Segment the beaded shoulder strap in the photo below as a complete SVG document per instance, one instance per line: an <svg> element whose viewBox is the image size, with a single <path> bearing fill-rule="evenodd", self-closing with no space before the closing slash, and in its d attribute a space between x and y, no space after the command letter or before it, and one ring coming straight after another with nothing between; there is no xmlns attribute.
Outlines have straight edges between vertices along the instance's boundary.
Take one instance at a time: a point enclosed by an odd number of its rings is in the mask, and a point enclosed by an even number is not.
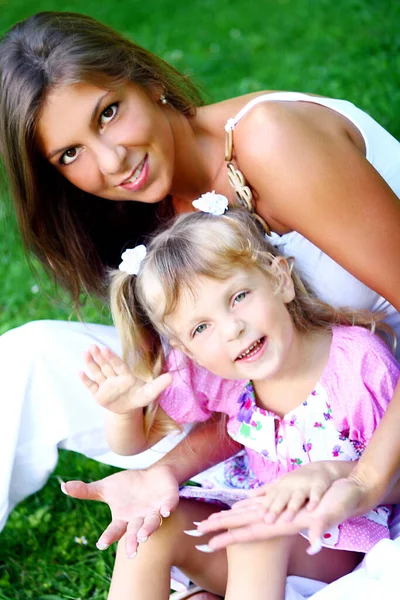
<svg viewBox="0 0 400 600"><path fill-rule="evenodd" d="M251 189L248 185L242 172L234 166L232 161L233 155L233 131L236 123L235 119L229 119L225 126L225 160L227 163L228 175L228 179L235 192L236 197L241 205L250 212L255 219L260 223L268 236L271 236L271 230L267 222L255 211L253 195Z"/></svg>

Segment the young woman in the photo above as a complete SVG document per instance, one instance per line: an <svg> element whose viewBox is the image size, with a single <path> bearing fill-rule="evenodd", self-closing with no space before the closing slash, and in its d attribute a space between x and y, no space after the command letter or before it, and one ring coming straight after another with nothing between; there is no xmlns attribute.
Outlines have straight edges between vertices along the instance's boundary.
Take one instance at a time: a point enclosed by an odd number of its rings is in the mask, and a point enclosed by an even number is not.
<svg viewBox="0 0 400 600"><path fill-rule="evenodd" d="M258 214L271 234L271 242L285 254L294 255L300 272L319 296L330 303L387 312L387 321L400 334L400 269L394 257L400 252L400 145L370 117L348 102L303 94L262 92L203 106L193 85L161 60L89 17L66 13L39 13L10 29L0 44L0 149L24 242L78 301L79 290L103 294L106 268L117 265L122 248L140 240L166 214L192 211L191 201L211 189L226 195L232 204L241 201ZM57 443L94 456L105 450L101 413L75 381L75 372L80 370L79 357L93 340L118 350L119 342L113 329L79 324L35 323L6 334L1 341L1 359L5 374L1 384L11 398L2 422L6 430L1 439L5 468L2 484L1 513L3 523L13 504L42 485L55 463ZM388 414L370 443L374 451L366 454L349 483L349 492L332 519L340 520L350 512L375 505L399 468L400 447L397 428L400 417L400 394L396 392ZM203 468L234 453L234 444L209 444L218 429L217 423L198 429L190 436L191 452L201 451ZM187 445L176 450L172 460L178 479L183 480L193 474L186 460ZM113 495L113 480L103 483L103 499ZM169 508L176 502L175 488L170 486ZM150 530L158 525L158 517L150 517ZM126 479L144 476L128 471Z"/></svg>

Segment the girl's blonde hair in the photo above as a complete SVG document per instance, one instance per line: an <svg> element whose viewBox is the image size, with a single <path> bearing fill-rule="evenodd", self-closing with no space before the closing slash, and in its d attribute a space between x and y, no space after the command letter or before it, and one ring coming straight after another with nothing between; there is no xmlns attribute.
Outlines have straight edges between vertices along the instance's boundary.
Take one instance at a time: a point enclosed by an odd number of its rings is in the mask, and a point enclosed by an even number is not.
<svg viewBox="0 0 400 600"><path fill-rule="evenodd" d="M114 320L122 341L124 356L130 363L135 375L147 382L162 373L165 357L162 337L169 338L171 334L164 322L166 316L172 313L178 304L182 290L189 290L195 295L196 276L204 276L219 280L225 280L237 269L259 268L278 290L282 282L283 268L276 258L278 254L275 248L270 245L249 213L241 210L233 210L220 217L201 212L181 215L175 219L170 226L154 236L136 277L116 270L111 276L111 307ZM296 328L301 333L322 329L331 329L333 325L355 325L367 327L374 331L377 323L382 316L366 311L356 311L350 308L336 309L318 299L296 273L295 269L290 269L295 291L295 298L286 305ZM168 427L165 423L156 422L156 403L145 412L145 426L147 431L154 427L164 432ZM390 328L384 324L378 324L385 330ZM291 259L287 259L291 268Z"/></svg>

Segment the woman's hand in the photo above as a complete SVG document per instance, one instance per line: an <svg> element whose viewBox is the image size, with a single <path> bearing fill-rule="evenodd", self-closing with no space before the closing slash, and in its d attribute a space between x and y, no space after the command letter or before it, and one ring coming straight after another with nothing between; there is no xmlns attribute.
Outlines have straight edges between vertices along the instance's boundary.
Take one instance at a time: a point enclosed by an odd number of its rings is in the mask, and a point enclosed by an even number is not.
<svg viewBox="0 0 400 600"><path fill-rule="evenodd" d="M307 530L311 548L316 549L320 546L320 541L325 531L351 517L360 515L370 509L370 493L366 485L354 479L351 475L334 480L334 472L330 473L331 468L347 471L354 467L351 463L322 461L312 464L323 471L327 480L331 477L331 482L316 507L310 511L307 501L289 517L289 512L283 512L271 519L270 513L265 511L264 500L263 496L255 496L235 504L231 510L215 513L206 520L198 525L199 531L206 533L215 531L228 530L209 540L209 547L214 550L226 547L234 543L268 539L274 537L285 535L293 535ZM293 481L297 481L303 486L299 496L306 497L305 490L308 485L301 484L301 471L307 467L311 475L311 481L320 482L314 489L318 497L321 481L316 473L312 474L311 464L292 472ZM283 488L285 496L290 490L291 484L285 481ZM295 505L299 503L296 499Z"/></svg>
<svg viewBox="0 0 400 600"><path fill-rule="evenodd" d="M128 557L133 557L137 551L138 544L145 541L161 524L161 516L166 517L176 508L179 500L179 485L171 469L167 465L157 466L157 464L148 469L142 470L130 470L117 473L98 481L90 483L85 483L81 481L71 481L62 484L62 491L69 496L84 500L93 500L105 502L110 507L112 518L111 522L100 537L96 545L102 551L126 534L126 552Z"/></svg>
<svg viewBox="0 0 400 600"><path fill-rule="evenodd" d="M91 345L85 356L86 362L90 377L85 372L80 373L81 380L98 403L105 408L119 415L127 415L139 408L143 408L155 400L172 382L172 376L168 373L164 373L149 383L145 383L133 375L127 364L107 347L100 348L95 345Z"/></svg>

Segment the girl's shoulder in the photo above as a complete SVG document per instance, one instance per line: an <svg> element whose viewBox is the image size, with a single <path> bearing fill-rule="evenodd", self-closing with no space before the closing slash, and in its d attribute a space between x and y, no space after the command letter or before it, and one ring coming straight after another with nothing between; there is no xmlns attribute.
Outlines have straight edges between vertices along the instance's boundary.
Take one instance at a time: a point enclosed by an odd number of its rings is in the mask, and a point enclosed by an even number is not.
<svg viewBox="0 0 400 600"><path fill-rule="evenodd" d="M354 326L338 326L333 328L333 334L330 359L320 382L328 393L333 418L339 431L346 432L349 438L367 444L376 427L386 410L395 390L400 374L400 368L389 348L379 337L365 328Z"/></svg>
<svg viewBox="0 0 400 600"><path fill-rule="evenodd" d="M342 325L340 326L335 326L331 329L333 334L332 341L332 352L345 354L350 353L354 358L363 356L372 352L374 355L388 357L396 363L393 353L389 345L391 341L389 337L386 343L379 333L376 333L365 327L355 326L348 326Z"/></svg>
<svg viewBox="0 0 400 600"><path fill-rule="evenodd" d="M334 326L332 330L332 344L328 364L323 375L323 382L329 386L336 389L337 393L343 393L343 386L355 390L360 388L380 386L384 380L390 381L392 386L400 376L400 367L387 343L379 336L366 328L357 326Z"/></svg>

